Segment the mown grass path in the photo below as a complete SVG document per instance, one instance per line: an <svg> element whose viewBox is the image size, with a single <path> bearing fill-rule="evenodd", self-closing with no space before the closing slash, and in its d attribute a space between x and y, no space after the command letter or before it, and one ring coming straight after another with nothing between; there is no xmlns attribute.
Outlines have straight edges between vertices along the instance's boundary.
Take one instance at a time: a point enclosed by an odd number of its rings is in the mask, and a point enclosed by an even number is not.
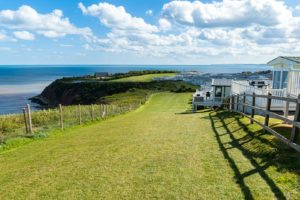
<svg viewBox="0 0 300 200"><path fill-rule="evenodd" d="M153 80L155 78L167 77L171 77L176 75L176 73L163 73L159 74L148 74L144 75L134 76L123 78L111 80L111 82L149 82Z"/></svg>
<svg viewBox="0 0 300 200"><path fill-rule="evenodd" d="M266 168L264 160L254 157L258 152L250 152L251 146L239 143L248 141L246 132L237 125L239 119L232 117L224 120L221 115L206 111L194 114L188 112L190 94L181 94L162 93L153 96L148 103L136 111L95 124L77 128L42 140L36 141L16 149L0 154L0 199L149 199L153 198L162 199L265 199L283 198L296 199L299 195L299 175L288 171L281 171L271 163ZM257 141L254 137L251 141Z"/></svg>

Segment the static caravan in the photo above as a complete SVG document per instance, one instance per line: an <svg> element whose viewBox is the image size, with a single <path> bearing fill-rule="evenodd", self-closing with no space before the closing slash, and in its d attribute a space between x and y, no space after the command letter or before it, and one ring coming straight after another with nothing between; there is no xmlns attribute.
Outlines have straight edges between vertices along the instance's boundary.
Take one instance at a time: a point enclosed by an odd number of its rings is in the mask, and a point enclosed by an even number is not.
<svg viewBox="0 0 300 200"><path fill-rule="evenodd" d="M193 110L195 111L200 106L210 106L208 107L220 106L225 98L230 96L231 92L231 84L232 80L230 79L212 79L212 81L211 85L209 89L206 87L196 91L193 96Z"/></svg>
<svg viewBox="0 0 300 200"><path fill-rule="evenodd" d="M285 57L281 56L276 58L269 62L268 61L268 65L273 66L273 81L272 88L275 89L285 89L286 91L286 95L297 97L300 92L300 57Z"/></svg>
<svg viewBox="0 0 300 200"><path fill-rule="evenodd" d="M212 94L212 99L217 102L223 101L224 98L230 96L231 92L231 88L232 80L230 79L212 79L212 83L211 85L213 90L211 96Z"/></svg>

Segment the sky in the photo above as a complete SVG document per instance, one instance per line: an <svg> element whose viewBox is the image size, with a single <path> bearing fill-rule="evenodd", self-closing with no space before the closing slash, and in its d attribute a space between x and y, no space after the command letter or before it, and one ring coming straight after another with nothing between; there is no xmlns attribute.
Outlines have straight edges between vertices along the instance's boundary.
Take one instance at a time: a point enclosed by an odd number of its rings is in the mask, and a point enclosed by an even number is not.
<svg viewBox="0 0 300 200"><path fill-rule="evenodd" d="M150 0L109 0L105 1L93 0L14 0L12 1L1 1L0 6L0 64L137 64L157 64L166 65L179 64L258 64L265 63L278 56L300 56L300 0L221 0L217 1L203 0L192 1Z"/></svg>

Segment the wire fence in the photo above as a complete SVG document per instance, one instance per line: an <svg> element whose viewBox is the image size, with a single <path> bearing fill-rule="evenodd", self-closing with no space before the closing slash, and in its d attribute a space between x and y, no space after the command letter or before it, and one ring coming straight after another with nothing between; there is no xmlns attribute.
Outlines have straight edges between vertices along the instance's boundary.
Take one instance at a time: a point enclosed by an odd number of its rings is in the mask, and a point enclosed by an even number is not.
<svg viewBox="0 0 300 200"><path fill-rule="evenodd" d="M56 108L42 110L31 112L29 104L23 108L23 113L19 114L5 115L0 115L0 144L5 142L8 139L19 137L33 137L39 134L45 133L56 130L69 128L74 126L79 125L85 124L92 121L97 121L104 120L110 117L126 113L133 110L138 108L141 105L145 103L148 97L146 97L137 102L129 104L119 105L108 105L104 104L98 105L80 105L64 106L60 105Z"/></svg>

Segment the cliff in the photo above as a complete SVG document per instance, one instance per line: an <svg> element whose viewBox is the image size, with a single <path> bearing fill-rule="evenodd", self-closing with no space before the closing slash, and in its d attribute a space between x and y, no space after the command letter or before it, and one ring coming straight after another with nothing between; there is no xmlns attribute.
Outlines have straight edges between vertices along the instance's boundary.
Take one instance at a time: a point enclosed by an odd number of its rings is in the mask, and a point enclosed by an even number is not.
<svg viewBox="0 0 300 200"><path fill-rule="evenodd" d="M194 92L197 87L181 81L163 81L141 82L121 82L99 81L89 81L71 78L63 78L55 81L45 88L43 92L39 95L33 98L34 101L42 104L53 105L62 104L66 105L79 104L88 104L97 103L101 97L103 97L119 93L125 92L132 88L139 89L144 89L156 91L186 92Z"/></svg>

